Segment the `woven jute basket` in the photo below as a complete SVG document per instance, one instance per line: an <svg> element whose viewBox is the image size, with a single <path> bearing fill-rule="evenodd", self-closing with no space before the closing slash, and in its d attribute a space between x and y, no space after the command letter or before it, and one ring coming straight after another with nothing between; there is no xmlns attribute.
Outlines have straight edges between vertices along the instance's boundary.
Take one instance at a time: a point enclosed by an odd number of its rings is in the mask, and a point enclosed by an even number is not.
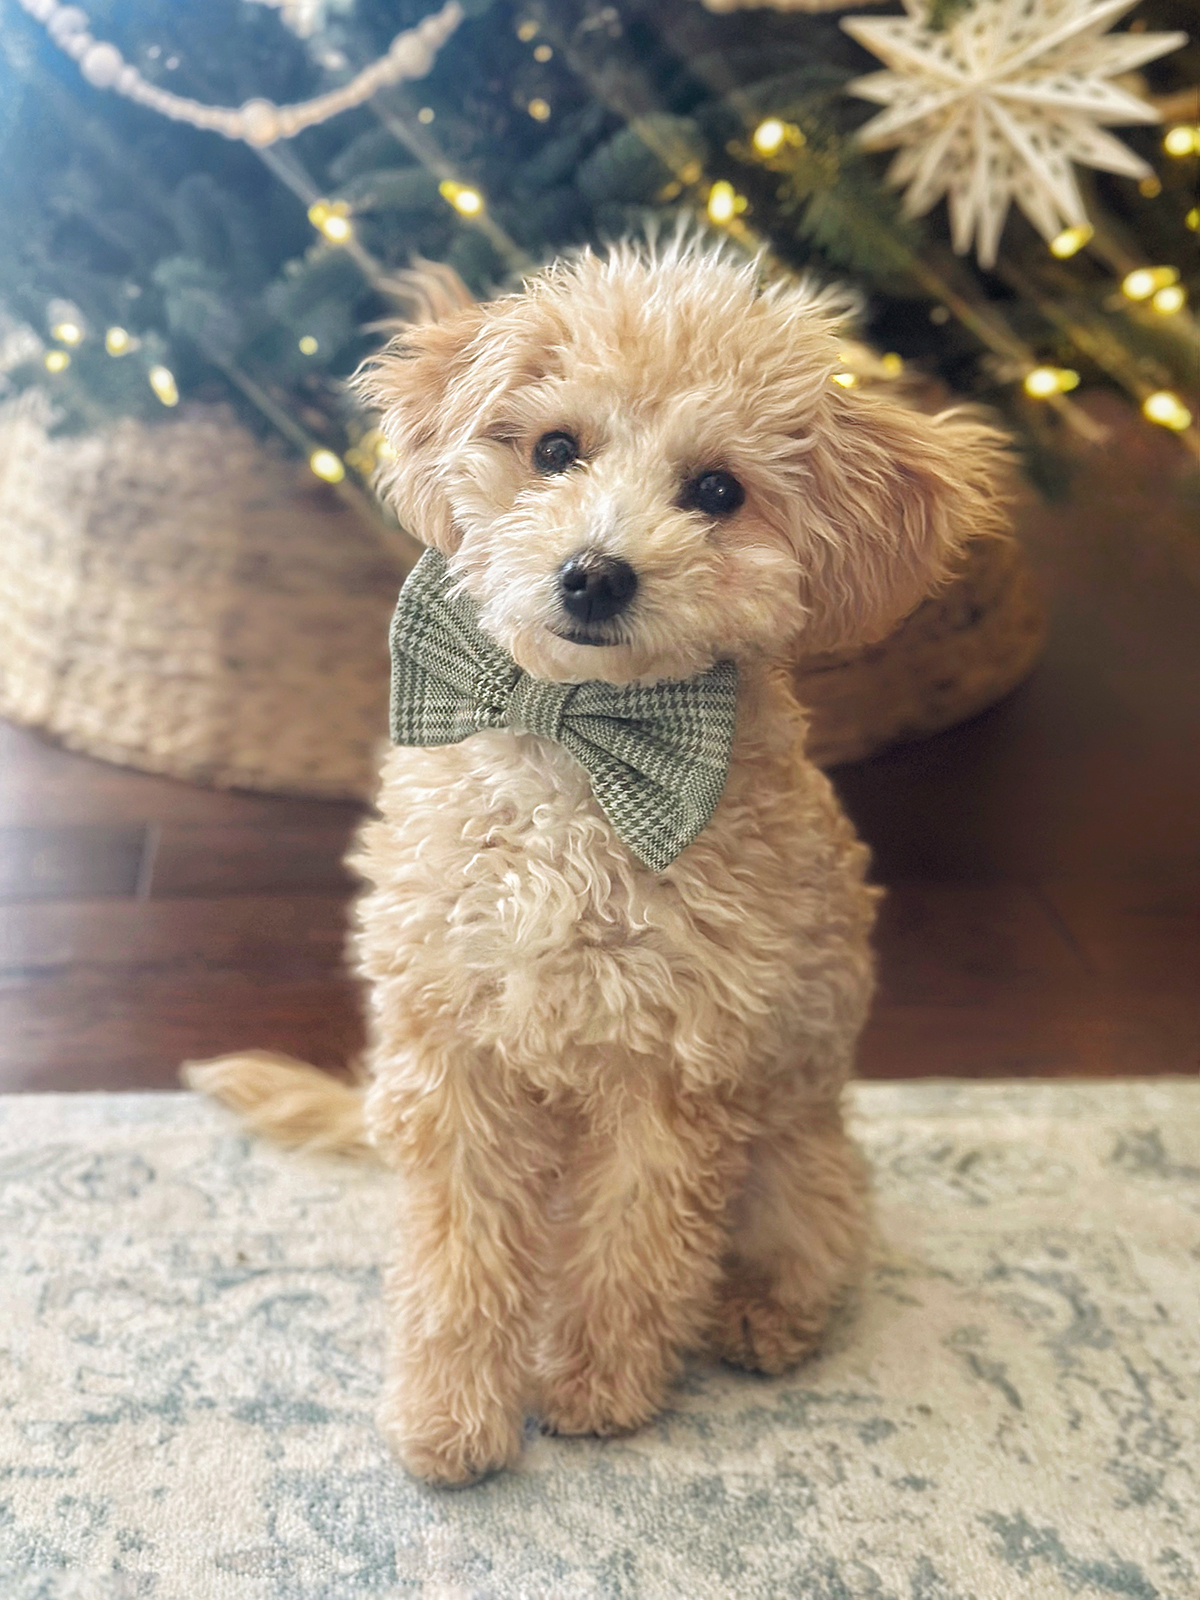
<svg viewBox="0 0 1200 1600"><path fill-rule="evenodd" d="M367 793L385 718L388 620L403 573L364 521L296 463L266 449L222 408L194 408L153 428L125 419L105 433L51 438L38 404L26 402L0 413L0 711L14 720L40 727L70 747L116 762L205 784L334 796Z"/></svg>
<svg viewBox="0 0 1200 1600"><path fill-rule="evenodd" d="M48 732L62 744L117 763L210 785L333 797L369 796L387 723L387 627L406 565L367 522L296 464L259 443L224 408L194 406L153 427L127 419L84 437L53 437L44 403L30 396L0 408L0 715ZM1005 693L1029 670L1041 637L1041 616L1017 546L981 541L969 553L962 576L883 644L864 652L809 661L796 669L802 697L813 709L815 754L829 765L950 725Z"/></svg>
<svg viewBox="0 0 1200 1600"><path fill-rule="evenodd" d="M1014 539L978 538L968 545L953 579L880 643L863 649L810 657L797 663L795 674L799 699L811 712L810 752L823 767L859 760L890 746L931 735L978 714L1015 688L1033 668L1045 636L1045 611L1021 547Z"/></svg>

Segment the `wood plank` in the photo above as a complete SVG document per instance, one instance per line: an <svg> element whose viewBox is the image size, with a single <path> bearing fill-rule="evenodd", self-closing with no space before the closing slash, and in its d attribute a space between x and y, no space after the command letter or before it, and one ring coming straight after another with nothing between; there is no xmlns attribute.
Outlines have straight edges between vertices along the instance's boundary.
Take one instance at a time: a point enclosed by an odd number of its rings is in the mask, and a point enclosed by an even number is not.
<svg viewBox="0 0 1200 1600"><path fill-rule="evenodd" d="M1070 982L1088 966L1066 930L1033 887L1011 882L984 884L904 880L889 886L881 907L875 942L879 960L879 996L884 1005L981 1003L998 990L1040 992Z"/></svg>
<svg viewBox="0 0 1200 1600"><path fill-rule="evenodd" d="M1091 980L1070 992L1059 990L1041 995L999 994L974 1005L878 1005L863 1034L857 1072L864 1078L1076 1076L1087 1077L1200 1073L1200 1036L1194 999L1181 995L1152 995Z"/></svg>
<svg viewBox="0 0 1200 1600"><path fill-rule="evenodd" d="M0 721L0 825L26 825L161 821L206 825L267 823L280 826L321 827L340 817L350 828L366 807L359 802L323 800L237 790L214 790L129 769L64 750L39 733Z"/></svg>
<svg viewBox="0 0 1200 1600"><path fill-rule="evenodd" d="M147 831L144 825L85 824L65 826L0 827L0 902L18 900L84 899L110 895L132 896L137 893L147 847Z"/></svg>
<svg viewBox="0 0 1200 1600"><path fill-rule="evenodd" d="M145 1087L176 1088L180 1062L251 1047L282 1050L327 1068L343 1068L360 1053L364 1036L356 987L348 977L296 978L237 972L156 973L107 969L31 979L0 978L0 1092Z"/></svg>
<svg viewBox="0 0 1200 1600"><path fill-rule="evenodd" d="M179 896L337 892L347 893L357 885L342 860L350 842L354 826L350 819L337 817L327 824L308 826L214 826L165 824L160 831L149 889L151 899Z"/></svg>
<svg viewBox="0 0 1200 1600"><path fill-rule="evenodd" d="M350 908L342 895L245 895L153 901L114 900L15 903L0 910L0 974L33 976L83 967L140 969L227 968L264 972L323 975L341 969Z"/></svg>
<svg viewBox="0 0 1200 1600"><path fill-rule="evenodd" d="M1193 996L1196 1006L1196 1030L1200 1037L1200 869L1180 869L1168 878L1116 879L1055 879L1043 885L1043 892L1095 972L1153 991L1174 990Z"/></svg>
<svg viewBox="0 0 1200 1600"><path fill-rule="evenodd" d="M1130 723L1129 709L1097 687L1072 690L1082 702L1081 717L1103 710L1108 727L1074 746L1056 727L1059 712L1045 702L1063 692L1065 674L1053 659L1054 644L1032 678L1002 703L967 723L919 744L902 747L830 774L844 806L872 852L875 876L883 884L903 879L1036 881L1056 876L1099 877L1164 875L1197 861L1197 797L1200 793L1200 715L1164 733ZM1200 658L1191 669L1200 680Z"/></svg>
<svg viewBox="0 0 1200 1600"><path fill-rule="evenodd" d="M1200 1071L1200 904L1191 883L1069 881L1047 885L903 883L888 892L879 925L880 993L859 1054L863 1076L1141 1075Z"/></svg>

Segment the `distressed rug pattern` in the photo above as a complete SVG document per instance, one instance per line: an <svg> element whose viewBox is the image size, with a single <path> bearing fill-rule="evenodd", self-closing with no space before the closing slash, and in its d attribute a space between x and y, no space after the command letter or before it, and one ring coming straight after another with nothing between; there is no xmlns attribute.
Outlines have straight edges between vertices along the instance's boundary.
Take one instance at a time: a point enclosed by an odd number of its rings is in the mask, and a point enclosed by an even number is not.
<svg viewBox="0 0 1200 1600"><path fill-rule="evenodd" d="M761 1380L702 1362L691 1366L667 1416L637 1437L601 1442L531 1437L519 1471L452 1494L417 1486L393 1466L371 1428L382 1346L379 1263L388 1246L388 1176L364 1167L285 1155L245 1138L222 1112L187 1095L9 1097L0 1101L0 1586L4 1600L518 1600L780 1600L1196 1600L1200 1576L1200 1080L1134 1083L864 1084L853 1088L854 1124L876 1167L880 1239L869 1280L816 1359L785 1380Z"/></svg>

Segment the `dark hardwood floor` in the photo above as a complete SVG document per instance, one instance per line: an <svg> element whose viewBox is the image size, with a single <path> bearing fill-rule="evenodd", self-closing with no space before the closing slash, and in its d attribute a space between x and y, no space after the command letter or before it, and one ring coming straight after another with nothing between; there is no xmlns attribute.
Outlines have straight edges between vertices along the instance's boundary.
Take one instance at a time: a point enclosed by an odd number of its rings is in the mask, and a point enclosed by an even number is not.
<svg viewBox="0 0 1200 1600"><path fill-rule="evenodd" d="M877 877L890 888L879 930L881 993L860 1057L865 1076L1105 1075L1200 1072L1200 492L1194 467L1174 440L1133 420L1107 396L1089 403L1113 427L1109 445L1081 456L1070 503L1026 508L1023 535L1050 597L1054 623L1044 660L1026 686L973 723L834 774L844 801L875 854ZM66 754L28 732L0 725L0 1090L170 1087L180 1061L244 1046L280 1048L329 1067L348 1061L362 1045L357 997L340 959L349 881L339 861L358 814L347 805L205 791Z"/></svg>

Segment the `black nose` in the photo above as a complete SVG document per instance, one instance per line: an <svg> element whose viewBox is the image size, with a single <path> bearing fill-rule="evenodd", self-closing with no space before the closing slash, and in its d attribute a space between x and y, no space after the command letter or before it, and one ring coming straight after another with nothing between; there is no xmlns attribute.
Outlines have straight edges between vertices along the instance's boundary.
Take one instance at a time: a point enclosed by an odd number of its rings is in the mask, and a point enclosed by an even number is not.
<svg viewBox="0 0 1200 1600"><path fill-rule="evenodd" d="M592 551L582 551L568 558L559 569L559 588L564 609L576 620L586 624L603 622L617 615L627 607L637 588L637 574L628 563L618 558Z"/></svg>

